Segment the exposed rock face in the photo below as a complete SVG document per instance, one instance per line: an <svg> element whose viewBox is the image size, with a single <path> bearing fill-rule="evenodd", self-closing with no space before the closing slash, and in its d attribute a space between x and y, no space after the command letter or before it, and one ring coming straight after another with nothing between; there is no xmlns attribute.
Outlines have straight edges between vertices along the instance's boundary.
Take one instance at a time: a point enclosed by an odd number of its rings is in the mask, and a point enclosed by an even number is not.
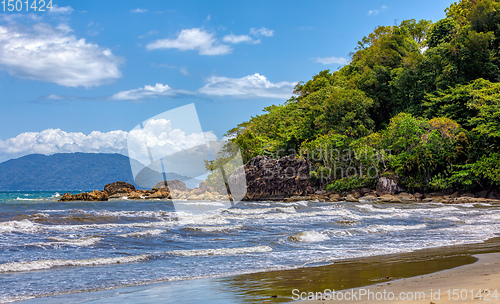
<svg viewBox="0 0 500 304"><path fill-rule="evenodd" d="M187 191L188 189L185 183L181 181L177 180L171 180L169 181L163 181L156 184L152 189L152 190L156 191L162 189L167 188L170 190L168 191L176 190L183 191Z"/></svg>
<svg viewBox="0 0 500 304"><path fill-rule="evenodd" d="M144 198L149 199L170 199L171 197L170 193L168 190L168 188L164 188L160 189L146 197Z"/></svg>
<svg viewBox="0 0 500 304"><path fill-rule="evenodd" d="M259 156L254 158L245 165L245 170L247 182L247 200L254 200L281 199L286 197L297 196L302 196L314 193L316 189L309 184L309 175L310 165L305 159L297 159L291 156L282 157L278 160L265 156Z"/></svg>
<svg viewBox="0 0 500 304"><path fill-rule="evenodd" d="M392 195L404 191L393 179L386 177L380 177L376 185L376 190L378 195L381 195L390 194Z"/></svg>
<svg viewBox="0 0 500 304"><path fill-rule="evenodd" d="M69 193L65 193L61 198L59 201L107 201L108 199L108 195L107 191L101 191L95 190L89 193L81 193L73 195Z"/></svg>
<svg viewBox="0 0 500 304"><path fill-rule="evenodd" d="M132 185L128 183L122 181L118 181L104 186L104 189L110 196L119 193L128 193L137 189Z"/></svg>

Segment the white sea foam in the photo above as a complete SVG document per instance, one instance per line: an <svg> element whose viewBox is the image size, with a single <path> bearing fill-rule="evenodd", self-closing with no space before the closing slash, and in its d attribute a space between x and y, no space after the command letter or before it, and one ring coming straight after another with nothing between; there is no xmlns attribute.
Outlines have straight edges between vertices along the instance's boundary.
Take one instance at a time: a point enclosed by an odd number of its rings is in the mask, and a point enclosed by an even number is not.
<svg viewBox="0 0 500 304"><path fill-rule="evenodd" d="M107 210L95 211L73 210L73 213L76 213L86 215L103 216L121 218L119 217L142 218L173 218L177 215L175 212L167 211L142 211L144 210L138 211L109 211Z"/></svg>
<svg viewBox="0 0 500 304"><path fill-rule="evenodd" d="M49 237L50 242L43 242L37 243L27 244L27 246L37 246L41 247L52 246L71 246L82 247L91 246L96 244L100 242L103 238L95 236L91 236L89 237L85 237L79 238L69 239L58 237Z"/></svg>
<svg viewBox="0 0 500 304"><path fill-rule="evenodd" d="M0 303L4 304L5 303L10 303L14 302L23 301L36 298L36 296L25 295L21 295L19 296L0 296Z"/></svg>
<svg viewBox="0 0 500 304"><path fill-rule="evenodd" d="M325 234L320 232L314 231L305 231L288 237L289 241L300 242L321 242L329 239L328 235Z"/></svg>
<svg viewBox="0 0 500 304"><path fill-rule="evenodd" d="M386 233L395 231L414 230L419 229L423 229L428 225L424 224L419 224L417 225L370 225L366 227L353 229L356 231L363 233L375 234L378 233Z"/></svg>
<svg viewBox="0 0 500 304"><path fill-rule="evenodd" d="M23 219L25 220L15 221L0 222L0 233L21 232L25 233L29 233L36 232L38 229L38 225L30 221L31 220Z"/></svg>
<svg viewBox="0 0 500 304"><path fill-rule="evenodd" d="M45 260L41 260L21 262L16 262L0 264L0 273L13 272L18 272L40 270L48 269L56 267L69 266L91 266L104 265L128 263L143 261L150 259L150 255L137 255L135 256L130 256L107 258L82 259L78 260L67 260L63 259Z"/></svg>
<svg viewBox="0 0 500 304"><path fill-rule="evenodd" d="M165 231L166 230L158 229L154 229L150 230L146 230L135 232L128 233L124 234L120 234L117 236L124 237L135 237L154 236L159 235Z"/></svg>
<svg viewBox="0 0 500 304"><path fill-rule="evenodd" d="M243 254L250 253L258 253L271 252L272 248L269 246L256 246L252 247L244 247L228 248L206 249L184 250L176 250L165 252L165 254L171 255L191 257L192 256L223 256Z"/></svg>
<svg viewBox="0 0 500 304"><path fill-rule="evenodd" d="M268 208L264 208L244 209L236 208L224 210L223 213L238 215L254 215L270 213L296 213L296 211L295 207L272 207Z"/></svg>
<svg viewBox="0 0 500 304"><path fill-rule="evenodd" d="M229 225L225 226L188 226L183 229L190 230L203 232L214 233L226 233L237 230L240 230L244 227L241 225Z"/></svg>
<svg viewBox="0 0 500 304"><path fill-rule="evenodd" d="M348 236L364 234L384 234L395 231L415 230L419 229L423 229L428 226L425 224L419 224L415 225L370 225L366 227L353 228L347 229L340 229L325 231L326 234L336 236Z"/></svg>

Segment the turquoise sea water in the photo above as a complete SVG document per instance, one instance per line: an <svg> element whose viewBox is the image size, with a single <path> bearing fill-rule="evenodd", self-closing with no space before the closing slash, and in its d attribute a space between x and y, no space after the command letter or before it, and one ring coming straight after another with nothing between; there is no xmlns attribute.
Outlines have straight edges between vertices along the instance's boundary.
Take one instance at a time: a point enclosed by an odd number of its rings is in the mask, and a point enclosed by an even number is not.
<svg viewBox="0 0 500 304"><path fill-rule="evenodd" d="M500 233L500 206L482 203L453 205L433 204L392 204L363 202L359 203L281 202L240 202L228 208L225 202L188 202L113 200L106 202L57 202L59 192L1 192L0 200L0 304L36 297L144 284L153 282L189 280L200 278L210 278L235 274L313 266L329 264L342 259L411 251L424 248L480 242Z"/></svg>

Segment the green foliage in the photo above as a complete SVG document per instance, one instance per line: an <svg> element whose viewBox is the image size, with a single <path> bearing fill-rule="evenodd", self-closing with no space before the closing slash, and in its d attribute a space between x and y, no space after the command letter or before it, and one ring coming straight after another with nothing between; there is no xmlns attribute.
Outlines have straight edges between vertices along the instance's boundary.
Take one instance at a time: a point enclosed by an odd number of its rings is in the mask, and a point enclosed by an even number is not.
<svg viewBox="0 0 500 304"><path fill-rule="evenodd" d="M334 191L338 193L343 193L359 188L374 188L376 180L368 178L362 178L355 176L357 177L344 178L337 180L332 183L327 185L325 189L328 191Z"/></svg>
<svg viewBox="0 0 500 304"><path fill-rule="evenodd" d="M472 98L469 99L467 106L473 110L477 111L477 115L470 117L470 125L476 127L472 130L492 140L496 140L500 139L500 83L493 83L479 78L470 85L472 89L470 94Z"/></svg>
<svg viewBox="0 0 500 304"><path fill-rule="evenodd" d="M241 149L245 162L260 154L275 157L299 154L310 159L314 166L310 178L337 191L345 191L369 179L365 173L346 176L348 169L373 167L377 174L392 172L410 189L441 190L449 188L473 189L499 186L498 161L500 138L500 0L463 0L451 5L446 11L448 17L433 24L427 20L405 20L398 25L380 26L359 41L350 63L336 72L322 71L305 82L301 82L295 87L294 96L283 104L267 107L264 114L253 117L227 133ZM331 158L332 151L339 151L340 158ZM324 151L315 154L310 151Z"/></svg>
<svg viewBox="0 0 500 304"><path fill-rule="evenodd" d="M455 121L444 117L431 119L431 120L416 118L409 114L404 113L400 113L392 119L386 130L382 133L383 141L383 145L392 152L388 168L402 177L401 181L411 188L426 189L431 182L436 184L436 180L432 180L433 176L451 168L463 152L466 139L464 131Z"/></svg>
<svg viewBox="0 0 500 304"><path fill-rule="evenodd" d="M454 19L450 18L445 18L432 25L429 32L427 36L427 44L430 49L437 46L440 44L450 42L456 34L459 28L458 23Z"/></svg>

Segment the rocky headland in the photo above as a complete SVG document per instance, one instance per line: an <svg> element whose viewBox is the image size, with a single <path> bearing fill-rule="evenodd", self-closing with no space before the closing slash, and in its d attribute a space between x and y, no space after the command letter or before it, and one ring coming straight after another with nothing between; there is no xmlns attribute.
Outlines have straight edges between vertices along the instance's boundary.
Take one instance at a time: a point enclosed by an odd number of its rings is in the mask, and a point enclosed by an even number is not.
<svg viewBox="0 0 500 304"><path fill-rule="evenodd" d="M344 193L327 192L309 180L309 170L310 166L307 160L288 156L276 159L265 156L259 156L254 158L244 166L244 170L237 170L228 178L230 182L246 178L247 192L244 199L249 201L278 200L287 202L307 200L315 200L327 202L337 202L341 201L356 202L367 202L380 201L390 203L430 202L451 204L464 203L500 203L500 193L495 190L486 190L476 193L468 193L457 191L452 191L425 193L408 193L393 179L386 177L380 177L377 182L376 189L360 188ZM131 184L120 181L105 185L104 190L97 190L87 193L71 194L66 192L59 201L106 201L110 199L131 199L135 200L150 199L203 200L209 201L226 200L232 199L230 195L227 196L225 187L212 187L203 182L197 188L189 189L184 182L176 180L158 182L151 190L137 189Z"/></svg>

